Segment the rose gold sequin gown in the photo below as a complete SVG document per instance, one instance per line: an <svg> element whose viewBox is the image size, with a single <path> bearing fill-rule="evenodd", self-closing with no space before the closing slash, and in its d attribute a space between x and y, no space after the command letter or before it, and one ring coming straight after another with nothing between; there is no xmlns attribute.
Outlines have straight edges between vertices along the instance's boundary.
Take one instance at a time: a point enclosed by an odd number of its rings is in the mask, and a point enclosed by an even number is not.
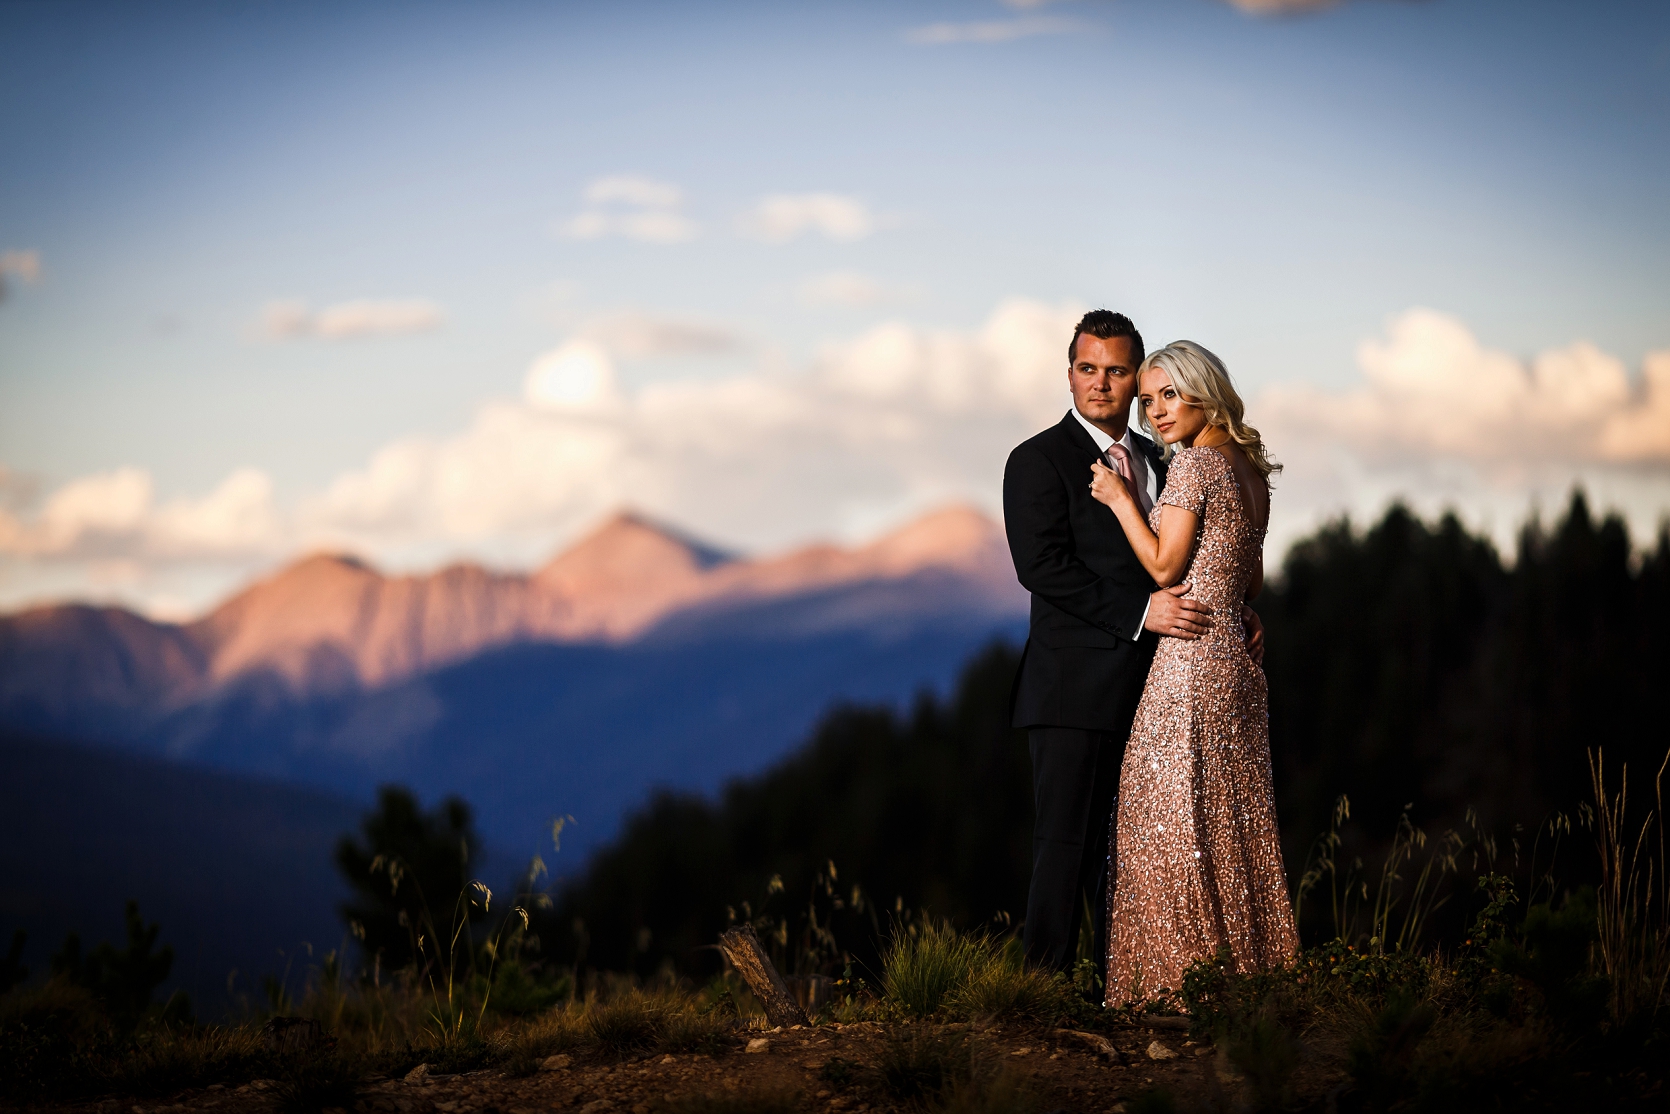
<svg viewBox="0 0 1670 1114"><path fill-rule="evenodd" d="M1273 795L1265 676L1247 655L1240 607L1262 549L1264 530L1251 520L1226 457L1215 448L1198 447L1177 452L1149 522L1157 532L1161 505L1176 505L1200 515L1196 547L1183 580L1192 584L1189 595L1213 607L1215 627L1198 641L1162 637L1140 702L1122 767L1112 848L1118 866L1110 907L1107 1001L1111 1006L1179 989L1186 966L1228 944L1235 970L1244 971L1280 964L1296 951L1297 938L1288 897Z"/></svg>

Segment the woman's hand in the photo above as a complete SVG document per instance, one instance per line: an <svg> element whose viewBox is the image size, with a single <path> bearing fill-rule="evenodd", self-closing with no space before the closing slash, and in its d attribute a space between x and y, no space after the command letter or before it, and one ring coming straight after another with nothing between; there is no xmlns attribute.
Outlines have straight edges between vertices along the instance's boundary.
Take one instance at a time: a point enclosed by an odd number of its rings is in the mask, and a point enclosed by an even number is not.
<svg viewBox="0 0 1670 1114"><path fill-rule="evenodd" d="M1134 500L1124 479L1120 474L1099 461L1091 464L1092 478L1090 486L1093 498L1118 512L1125 505L1135 505Z"/></svg>

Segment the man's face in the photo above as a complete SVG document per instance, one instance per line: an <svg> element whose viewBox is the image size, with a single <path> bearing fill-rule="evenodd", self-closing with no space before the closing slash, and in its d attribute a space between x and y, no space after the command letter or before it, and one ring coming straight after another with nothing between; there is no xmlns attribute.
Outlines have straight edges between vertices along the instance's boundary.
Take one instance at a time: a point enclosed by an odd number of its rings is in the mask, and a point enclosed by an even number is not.
<svg viewBox="0 0 1670 1114"><path fill-rule="evenodd" d="M1123 436L1138 385L1131 337L1120 337L1107 339L1081 334L1077 341L1074 361L1069 371L1069 382L1075 406L1084 417L1115 438Z"/></svg>

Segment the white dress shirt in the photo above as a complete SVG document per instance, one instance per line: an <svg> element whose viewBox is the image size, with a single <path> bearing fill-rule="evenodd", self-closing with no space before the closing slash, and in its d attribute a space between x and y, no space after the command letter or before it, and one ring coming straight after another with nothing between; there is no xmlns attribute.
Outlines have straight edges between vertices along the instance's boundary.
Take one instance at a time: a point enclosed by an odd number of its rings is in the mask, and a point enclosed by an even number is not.
<svg viewBox="0 0 1670 1114"><path fill-rule="evenodd" d="M1128 425L1125 434L1116 442L1125 448L1132 459L1140 462L1147 494L1150 504L1158 503L1157 476L1151 461L1133 445ZM1093 440L1104 459L1110 447L1116 443L1115 439L1087 419L1074 407L1071 412ZM1146 620L1149 605L1145 605L1144 612L1134 641L1139 638Z"/></svg>

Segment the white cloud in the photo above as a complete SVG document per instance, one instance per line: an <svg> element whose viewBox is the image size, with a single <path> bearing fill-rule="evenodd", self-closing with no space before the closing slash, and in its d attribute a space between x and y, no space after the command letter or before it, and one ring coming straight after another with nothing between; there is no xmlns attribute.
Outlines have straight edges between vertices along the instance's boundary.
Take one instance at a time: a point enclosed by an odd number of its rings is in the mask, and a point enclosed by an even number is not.
<svg viewBox="0 0 1670 1114"><path fill-rule="evenodd" d="M890 285L858 272L838 271L812 277L803 282L799 289L800 300L807 305L861 308L904 303L916 300L921 296L920 290Z"/></svg>
<svg viewBox="0 0 1670 1114"><path fill-rule="evenodd" d="M728 329L700 321L659 316L634 312L625 312L597 319L583 329L584 336L602 345L610 352L623 358L668 357L714 355L736 351L742 347L742 339Z"/></svg>
<svg viewBox="0 0 1670 1114"><path fill-rule="evenodd" d="M267 304L262 315L261 332L270 339L292 339L310 337L336 340L360 337L406 335L434 330L444 322L444 313L438 305L425 299L386 300L363 299L336 304L314 311L300 301L280 301Z"/></svg>
<svg viewBox="0 0 1670 1114"><path fill-rule="evenodd" d="M0 302L4 301L9 294L10 280L15 279L27 284L32 284L38 281L41 273L41 260L39 251L32 249L9 249L0 254Z"/></svg>
<svg viewBox="0 0 1670 1114"><path fill-rule="evenodd" d="M587 187L584 196L588 203L599 205L619 202L647 208L675 208L682 204L682 192L677 186L634 175L616 175L597 179Z"/></svg>
<svg viewBox="0 0 1670 1114"><path fill-rule="evenodd" d="M1533 509L1558 510L1575 485L1587 489L1595 505L1622 511L1639 541L1646 542L1670 506L1670 351L1646 356L1639 381L1632 382L1622 362L1584 341L1542 353L1528 362L1482 345L1463 323L1445 314L1417 308L1392 320L1385 336L1359 346L1360 386L1340 392L1295 385L1276 386L1250 402L1249 415L1288 468L1279 479L1268 548L1274 554L1326 516L1348 511L1360 522L1378 514L1391 500L1403 500L1428 516L1453 509L1511 553L1516 530Z"/></svg>
<svg viewBox="0 0 1670 1114"><path fill-rule="evenodd" d="M10 249L0 254L0 275L9 275L30 284L38 281L41 271L41 260L39 251L34 249Z"/></svg>
<svg viewBox="0 0 1670 1114"><path fill-rule="evenodd" d="M612 175L597 179L589 184L583 194L587 207L573 217L557 225L557 233L571 239L590 240L619 236L645 243L665 245L688 241L699 234L699 225L682 213L683 195L678 186L635 175Z"/></svg>
<svg viewBox="0 0 1670 1114"><path fill-rule="evenodd" d="M1336 6L1342 0L1224 0L1243 12L1259 16L1276 16L1309 14Z"/></svg>
<svg viewBox="0 0 1670 1114"><path fill-rule="evenodd" d="M1039 36L1072 33L1086 30L1088 26L1080 21L1062 17L1035 16L1000 20L957 22L939 22L910 29L905 34L906 41L921 45L992 44Z"/></svg>
<svg viewBox="0 0 1670 1114"><path fill-rule="evenodd" d="M1512 355L1484 347L1458 319L1430 310L1414 309L1393 320L1386 338L1366 341L1358 348L1364 386L1342 394L1293 387L1272 392L1267 402L1279 418L1336 438L1375 460L1442 457L1488 465L1518 465L1543 462L1670 466L1670 350L1648 356L1640 384L1632 384L1622 362L1584 341L1543 353L1528 365Z"/></svg>
<svg viewBox="0 0 1670 1114"><path fill-rule="evenodd" d="M1017 301L1003 304L977 333L934 333L891 324L826 349L811 367L796 375L753 372L715 381L662 382L627 394L615 385L607 351L582 339L535 361L525 381L525 401L485 405L470 428L442 442L405 441L380 451L367 466L342 477L302 513L310 531L379 553L441 537L466 548L505 538L537 539L541 549L622 504L635 506L732 542L772 546L814 535L861 532L950 499L972 499L994 508L1003 460L1014 443L1059 417L1067 405L1060 343L1082 310Z"/></svg>
<svg viewBox="0 0 1670 1114"><path fill-rule="evenodd" d="M0 554L16 557L60 559L149 559L166 560L245 556L269 552L282 542L282 533L269 478L258 469L237 469L201 499L179 498L158 504L151 475L141 468L125 467L72 480L49 495L40 511L31 517L0 510Z"/></svg>
<svg viewBox="0 0 1670 1114"><path fill-rule="evenodd" d="M772 195L762 198L752 210L741 218L740 227L744 233L772 244L787 243L808 232L817 232L832 240L851 241L867 237L875 230L876 220L867 207L858 199L838 194L816 193Z"/></svg>
<svg viewBox="0 0 1670 1114"><path fill-rule="evenodd" d="M579 338L535 360L524 379L524 396L531 405L542 409L583 411L609 407L617 401L613 364L607 351L590 341Z"/></svg>
<svg viewBox="0 0 1670 1114"><path fill-rule="evenodd" d="M1265 17L1297 16L1311 14L1341 6L1347 0L1224 0L1224 2L1250 15Z"/></svg>
<svg viewBox="0 0 1670 1114"><path fill-rule="evenodd" d="M998 511L1003 464L1011 448L1067 411L1063 345L1083 307L1006 301L973 331L933 331L893 322L830 345L796 372L769 365L717 379L688 378L631 388L618 381L607 330L581 331L528 366L521 397L487 403L453 436L396 440L289 508L276 508L268 478L252 469L235 473L202 498L158 501L149 475L132 467L85 477L53 490L31 515L24 484L0 501L0 556L41 570L100 560L105 580L142 569L150 585L182 562L273 560L319 546L346 547L394 567L425 566L461 554L497 562L532 563L614 509L630 505L728 544L768 549L822 536L862 537L951 500ZM1648 357L1639 381L1593 345L1573 344L1525 362L1485 347L1451 317L1420 310L1405 314L1359 352L1362 382L1343 392L1283 385L1250 400L1249 415L1287 467L1276 487L1269 547L1272 564L1293 538L1340 510L1364 520L1398 497L1430 515L1451 506L1507 543L1531 506L1558 507L1574 482L1585 484L1597 505L1621 507L1641 538L1670 506L1670 352Z"/></svg>

